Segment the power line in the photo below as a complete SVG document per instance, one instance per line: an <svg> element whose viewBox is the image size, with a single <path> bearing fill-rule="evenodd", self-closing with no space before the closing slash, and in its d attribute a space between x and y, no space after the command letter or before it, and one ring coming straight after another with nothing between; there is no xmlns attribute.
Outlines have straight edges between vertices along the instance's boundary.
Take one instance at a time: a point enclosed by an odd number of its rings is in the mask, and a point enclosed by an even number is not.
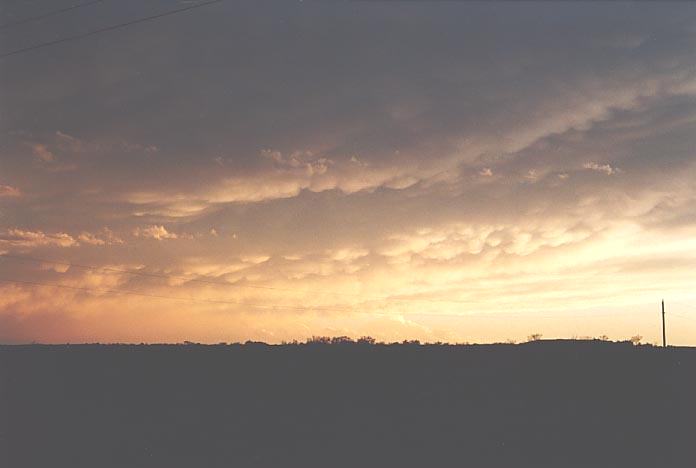
<svg viewBox="0 0 696 468"><path fill-rule="evenodd" d="M66 37L51 41L37 44L23 48L7 52L0 54L0 59L34 50L43 48L58 44L80 39L105 32L111 31L119 29L171 15L199 8L224 1L225 0L210 0L199 3L190 6L161 13L110 26L80 34Z"/></svg>
<svg viewBox="0 0 696 468"><path fill-rule="evenodd" d="M77 9L84 7L90 6L99 3L101 3L108 0L93 0L77 4L60 9L55 10L39 15L12 22L5 23L0 25L0 30L1 30L28 23L36 21Z"/></svg>
<svg viewBox="0 0 696 468"><path fill-rule="evenodd" d="M33 257L12 255L10 254L0 254L0 257L36 262L52 264L92 270L134 275L153 278L183 280L183 281L224 286L245 287L255 289L269 290L298 293L299 292L310 294L319 294L358 298L370 301L390 301L413 302L447 303L460 304L472 304L474 301L461 301L442 299L432 299L410 298L367 296L363 294L334 292L330 291L306 290L299 290L295 288L286 288L270 286L233 283L229 282L187 277L179 275L170 275L114 268L110 267L99 267L91 265L63 262Z"/></svg>

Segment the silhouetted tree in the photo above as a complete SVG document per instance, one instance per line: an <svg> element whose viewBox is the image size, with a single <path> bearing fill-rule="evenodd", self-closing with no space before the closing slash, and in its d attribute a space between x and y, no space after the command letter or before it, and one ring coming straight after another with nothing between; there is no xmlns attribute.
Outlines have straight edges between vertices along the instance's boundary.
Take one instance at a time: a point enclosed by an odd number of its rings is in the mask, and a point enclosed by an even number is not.
<svg viewBox="0 0 696 468"><path fill-rule="evenodd" d="M330 344L331 342L331 337L323 336L311 336L313 337L307 339L306 343L309 344Z"/></svg>
<svg viewBox="0 0 696 468"><path fill-rule="evenodd" d="M340 337L335 337L331 338L330 343L333 344L351 344L355 342L349 337L347 336L338 336Z"/></svg>
<svg viewBox="0 0 696 468"><path fill-rule="evenodd" d="M630 340L633 345L637 345L641 343L642 337L641 335L635 335L630 338Z"/></svg>

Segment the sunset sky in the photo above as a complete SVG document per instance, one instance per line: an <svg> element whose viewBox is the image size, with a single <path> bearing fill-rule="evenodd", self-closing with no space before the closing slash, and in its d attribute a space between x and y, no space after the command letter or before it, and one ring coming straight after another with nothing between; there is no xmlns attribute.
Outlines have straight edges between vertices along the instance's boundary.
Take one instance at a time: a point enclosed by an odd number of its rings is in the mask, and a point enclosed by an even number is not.
<svg viewBox="0 0 696 468"><path fill-rule="evenodd" d="M556 3L229 1L0 59L0 254L0 342L206 342L303 340L311 335L371 335L378 339L465 342L523 340L533 332L549 337L607 336L618 340L641 334L648 343L660 341L660 299L667 302L668 341L696 346L696 4L637 2ZM126 0L106 2L0 30L0 54L186 6L188 2ZM3 25L75 3L6 2L0 9Z"/></svg>

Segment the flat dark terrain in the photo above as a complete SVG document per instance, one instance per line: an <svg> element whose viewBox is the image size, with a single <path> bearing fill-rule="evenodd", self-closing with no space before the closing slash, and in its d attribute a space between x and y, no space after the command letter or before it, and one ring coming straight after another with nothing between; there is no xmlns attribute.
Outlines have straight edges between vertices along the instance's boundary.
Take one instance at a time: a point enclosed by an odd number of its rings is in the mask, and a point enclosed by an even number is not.
<svg viewBox="0 0 696 468"><path fill-rule="evenodd" d="M637 346L621 343L567 341L485 346L340 345L120 346L81 345L63 346L0 346L0 466L5 467L286 467L595 467L696 467L696 349Z"/></svg>

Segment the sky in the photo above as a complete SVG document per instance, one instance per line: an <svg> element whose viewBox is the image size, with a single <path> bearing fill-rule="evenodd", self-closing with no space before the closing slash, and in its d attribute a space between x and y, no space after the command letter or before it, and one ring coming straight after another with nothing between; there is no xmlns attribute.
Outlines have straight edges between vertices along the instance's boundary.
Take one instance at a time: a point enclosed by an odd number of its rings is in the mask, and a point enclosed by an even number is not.
<svg viewBox="0 0 696 468"><path fill-rule="evenodd" d="M249 2L228 1L0 59L0 342L225 342L255 340L273 343L319 335L371 336L387 341L501 342L539 333L546 337L641 337L648 342L661 342L660 299L666 300L668 339L672 344L696 344L696 4L654 2L275 2L260 0ZM0 28L0 54L187 6L190 2L105 1L32 22ZM2 25L36 16L73 2L4 2L0 10Z"/></svg>

